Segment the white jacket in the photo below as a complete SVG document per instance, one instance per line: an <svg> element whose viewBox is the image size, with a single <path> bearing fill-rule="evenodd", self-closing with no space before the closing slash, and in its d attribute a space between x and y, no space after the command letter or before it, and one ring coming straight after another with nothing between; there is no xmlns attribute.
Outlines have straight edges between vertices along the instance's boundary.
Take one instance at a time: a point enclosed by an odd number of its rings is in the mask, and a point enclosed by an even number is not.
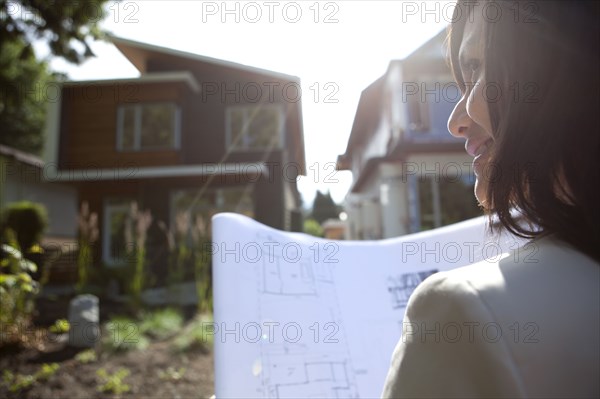
<svg viewBox="0 0 600 399"><path fill-rule="evenodd" d="M530 251L527 259L518 250L496 263L484 262L432 275L420 284L410 298L403 323L403 335L394 352L382 396L386 398L450 397L497 398L555 398L600 397L600 264L552 236L547 236L529 243L538 251Z"/></svg>

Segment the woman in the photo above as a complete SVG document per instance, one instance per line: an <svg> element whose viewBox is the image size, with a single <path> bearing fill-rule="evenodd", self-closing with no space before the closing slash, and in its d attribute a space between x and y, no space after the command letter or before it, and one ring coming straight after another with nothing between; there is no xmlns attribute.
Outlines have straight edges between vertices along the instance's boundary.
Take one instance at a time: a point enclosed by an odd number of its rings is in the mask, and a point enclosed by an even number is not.
<svg viewBox="0 0 600 399"><path fill-rule="evenodd" d="M395 350L382 397L569 397L600 397L600 320L600 199L598 194L600 153L598 112L600 108L598 3L592 2L560 1L519 2L511 1L458 1L449 34L450 64L462 95L447 124L451 133L466 140L466 151L474 157L475 195L487 214L498 220L501 228L531 239L536 252L528 259L513 253L495 264L486 262L432 275L415 290L408 304L403 325L403 335Z"/></svg>

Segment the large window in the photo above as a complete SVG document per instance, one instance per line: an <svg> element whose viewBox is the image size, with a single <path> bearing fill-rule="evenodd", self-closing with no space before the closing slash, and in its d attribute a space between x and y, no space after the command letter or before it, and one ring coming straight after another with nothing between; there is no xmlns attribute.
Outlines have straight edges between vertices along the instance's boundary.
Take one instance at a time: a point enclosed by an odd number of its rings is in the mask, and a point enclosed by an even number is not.
<svg viewBox="0 0 600 399"><path fill-rule="evenodd" d="M117 150L124 151L157 150L176 149L180 148L180 112L179 108L176 104L167 102L163 103L151 103L128 105L120 105L118 108L117 121L118 125L117 132Z"/></svg>
<svg viewBox="0 0 600 399"><path fill-rule="evenodd" d="M254 206L252 192L252 185L208 190L188 189L176 190L171 193L171 209L170 209L172 225L172 230L180 233L184 230L197 229L200 234L210 235L210 221L213 215L220 212L234 212L243 214L250 217L254 217Z"/></svg>
<svg viewBox="0 0 600 399"><path fill-rule="evenodd" d="M277 148L281 148L283 144L284 122L283 106L279 104L257 104L255 105L233 106L227 108L226 113L226 125L227 143L230 149L235 150L261 150Z"/></svg>
<svg viewBox="0 0 600 399"><path fill-rule="evenodd" d="M478 206L473 193L474 187L474 183L469 175L462 179L455 178L451 179L440 176L436 177L423 177L418 179L418 191L420 216L420 230L427 230L454 223L476 217L481 215L482 213Z"/></svg>

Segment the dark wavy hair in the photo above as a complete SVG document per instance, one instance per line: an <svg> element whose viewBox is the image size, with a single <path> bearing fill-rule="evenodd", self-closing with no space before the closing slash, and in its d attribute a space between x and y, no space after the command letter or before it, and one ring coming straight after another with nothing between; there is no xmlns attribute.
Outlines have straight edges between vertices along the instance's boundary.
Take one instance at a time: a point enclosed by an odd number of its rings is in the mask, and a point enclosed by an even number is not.
<svg viewBox="0 0 600 399"><path fill-rule="evenodd" d="M552 233L594 259L600 262L600 151L599 20L599 4L594 1L530 1L522 2L495 0L479 1L479 7L468 6L472 1L458 0L448 35L449 62L455 79L461 90L465 90L458 55L468 11L487 13L483 32L485 43L484 59L486 79L490 93L487 97L495 146L492 154L487 193L489 204L486 210L491 220L496 217L499 226L521 237L530 238ZM528 222L524 224L513 208Z"/></svg>

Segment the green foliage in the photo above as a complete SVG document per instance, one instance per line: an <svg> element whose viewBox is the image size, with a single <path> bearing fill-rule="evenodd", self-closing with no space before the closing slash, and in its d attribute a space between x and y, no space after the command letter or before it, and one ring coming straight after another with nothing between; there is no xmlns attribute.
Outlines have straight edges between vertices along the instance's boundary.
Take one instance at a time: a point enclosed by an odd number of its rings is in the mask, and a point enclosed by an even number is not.
<svg viewBox="0 0 600 399"><path fill-rule="evenodd" d="M102 338L102 347L109 352L123 352L131 350L142 350L148 347L149 343L148 337L142 334L139 327L140 323L133 319L122 316L118 316L113 318L104 325L104 329L106 332Z"/></svg>
<svg viewBox="0 0 600 399"><path fill-rule="evenodd" d="M0 101L0 126L2 126L2 133L0 137L0 143L27 152L40 155L44 144L43 132L46 113L46 99L54 95L49 88L49 83L53 80L58 80L58 75L51 74L46 63L36 59L27 42L20 38L10 41L0 39ZM0 25L4 18L0 16ZM3 31L0 27L0 36Z"/></svg>
<svg viewBox="0 0 600 399"><path fill-rule="evenodd" d="M180 380L184 377L186 372L186 368L185 367L181 367L177 369L173 367L169 367L165 370L160 370L158 373L160 379L163 380L175 382Z"/></svg>
<svg viewBox="0 0 600 399"><path fill-rule="evenodd" d="M35 382L34 375L24 375L19 373L15 374L8 370L3 370L3 382L5 386L7 386L10 392L18 392L30 388Z"/></svg>
<svg viewBox="0 0 600 399"><path fill-rule="evenodd" d="M177 337L172 341L172 348L175 353L184 353L193 350L199 350L207 353L212 346L214 335L212 332L213 320L212 316L208 314L203 314L198 316L181 330Z"/></svg>
<svg viewBox="0 0 600 399"><path fill-rule="evenodd" d="M20 201L9 205L2 215L2 225L6 228L12 229L16 234L16 239L19 249L24 252L28 251L32 247L39 242L48 225L47 211L43 205L27 201Z"/></svg>
<svg viewBox="0 0 600 399"><path fill-rule="evenodd" d="M175 334L182 328L183 322L183 317L181 313L175 309L167 308L151 312L147 312L142 316L142 320L139 324L141 334L146 334L153 338L164 339Z"/></svg>
<svg viewBox="0 0 600 399"><path fill-rule="evenodd" d="M146 250L145 246L147 237L147 233L152 221L152 216L149 210L140 211L136 202L132 202L128 216L129 220L126 226L125 236L127 244L135 244L133 245L126 245L129 251L128 258L134 260L133 265L133 275L131 280L130 291L132 298L132 305L138 310L141 306L141 294L148 284L148 277L145 272L146 254Z"/></svg>
<svg viewBox="0 0 600 399"><path fill-rule="evenodd" d="M41 250L38 244L47 225L47 216L45 208L41 205L25 201L10 204L3 212L0 233L0 323L9 329L14 328L22 330L30 323L31 315L34 308L34 298L39 289L39 283L31 279L38 269L37 265L25 258ZM0 334L0 345L10 337L17 340L22 339L17 330L17 334Z"/></svg>
<svg viewBox="0 0 600 399"><path fill-rule="evenodd" d="M94 54L86 41L88 37L98 39L102 37L98 24L106 15L103 5L107 0L90 0L83 2L52 2L21 0L15 0L8 2L4 1L0 2L0 42L29 41L33 39L46 39L53 54L64 58L70 62L78 64ZM76 49L83 46L83 52ZM27 51L32 52L30 44Z"/></svg>
<svg viewBox="0 0 600 399"><path fill-rule="evenodd" d="M333 200L329 192L323 194L318 190L313 204L312 212L310 217L315 220L320 224L329 219L338 219L340 210Z"/></svg>
<svg viewBox="0 0 600 399"><path fill-rule="evenodd" d="M98 361L97 360L97 355L95 350L93 349L88 349L78 353L75 357L75 360L82 364L86 364L94 362Z"/></svg>
<svg viewBox="0 0 600 399"><path fill-rule="evenodd" d="M128 384L124 383L124 379L130 374L129 370L125 368L119 368L115 373L111 374L107 372L105 368L99 368L96 373L101 380L100 384L97 388L99 392L108 393L113 393L119 395L127 392L130 390L130 386Z"/></svg>
<svg viewBox="0 0 600 399"><path fill-rule="evenodd" d="M324 235L324 231L320 224L315 220L313 219L307 219L304 221L304 225L303 229L304 233L318 237L323 237Z"/></svg>
<svg viewBox="0 0 600 399"><path fill-rule="evenodd" d="M37 382L41 382L46 381L52 377L60 369L60 365L57 363L52 363L50 364L44 363L36 373L32 375L26 375L18 373L14 373L8 370L3 370L2 383L7 386L10 392L19 392L27 389L34 385Z"/></svg>
<svg viewBox="0 0 600 399"><path fill-rule="evenodd" d="M23 257L18 247L15 236L11 229L6 229L4 239L7 243L1 244L0 251L2 255L0 258L0 325L6 327L6 329L16 328L18 330L22 327L27 326L30 322L30 317L34 307L34 297L37 293L39 288L37 282L32 279L30 274L37 270L36 265ZM5 334L4 330L0 336L0 345L10 338L15 339L15 334Z"/></svg>
<svg viewBox="0 0 600 399"><path fill-rule="evenodd" d="M193 224L190 212L181 212L176 215L176 232L171 235L173 243L171 247L169 266L168 284L171 290L176 289L175 285L191 278L195 279L198 302L197 308L201 312L212 312L212 262L210 230L203 216L198 214ZM193 269L193 277L185 272Z"/></svg>
<svg viewBox="0 0 600 399"><path fill-rule="evenodd" d="M69 332L70 328L70 323L65 319L59 319L55 321L53 325L49 327L49 331L55 334L63 334Z"/></svg>
<svg viewBox="0 0 600 399"><path fill-rule="evenodd" d="M53 363L49 364L43 364L41 368L35 375L35 379L38 381L45 381L49 379L51 377L59 370L60 366L58 363Z"/></svg>
<svg viewBox="0 0 600 399"><path fill-rule="evenodd" d="M212 284L212 254L210 248L210 238L202 239L194 248L195 270L195 274L198 302L198 311L202 313L208 312L212 312L213 307Z"/></svg>
<svg viewBox="0 0 600 399"><path fill-rule="evenodd" d="M181 329L183 325L183 317L180 311L170 308L155 310L141 313L140 321L124 316L115 316L104 325L105 334L103 336L102 345L108 352L122 352L132 350L142 350L148 347L151 338L156 339L165 339L178 333Z"/></svg>
<svg viewBox="0 0 600 399"><path fill-rule="evenodd" d="M39 154L43 147L43 131L46 109L46 102L54 99L58 96L49 85L50 81L65 78L57 74L50 73L46 62L37 60L30 42L40 39L48 43L51 53L56 56L64 57L67 61L78 64L93 54L86 40L88 38L103 38L98 25L107 12L102 8L107 0L70 1L61 2L53 1L10 0L12 1L0 1L0 123L1 128L0 143L28 152Z"/></svg>

